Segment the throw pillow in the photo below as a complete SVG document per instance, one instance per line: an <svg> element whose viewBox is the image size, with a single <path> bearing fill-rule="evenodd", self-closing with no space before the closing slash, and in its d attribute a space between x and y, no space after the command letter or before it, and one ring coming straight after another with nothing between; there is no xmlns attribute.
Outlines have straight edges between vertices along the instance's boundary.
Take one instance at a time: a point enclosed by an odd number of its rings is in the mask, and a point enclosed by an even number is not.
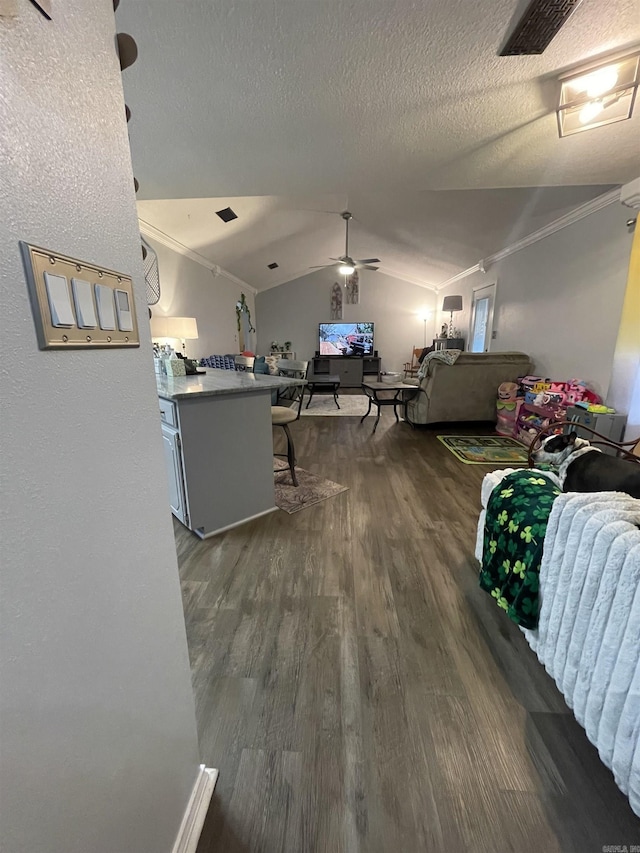
<svg viewBox="0 0 640 853"><path fill-rule="evenodd" d="M277 365L280 359L280 356L270 356L265 356L265 361L269 367L269 373L275 375L278 373Z"/></svg>

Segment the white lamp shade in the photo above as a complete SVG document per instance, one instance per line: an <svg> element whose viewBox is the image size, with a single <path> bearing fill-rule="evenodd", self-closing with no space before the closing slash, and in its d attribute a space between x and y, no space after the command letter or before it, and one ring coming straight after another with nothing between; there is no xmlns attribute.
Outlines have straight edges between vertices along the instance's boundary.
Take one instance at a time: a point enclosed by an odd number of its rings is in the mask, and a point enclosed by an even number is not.
<svg viewBox="0 0 640 853"><path fill-rule="evenodd" d="M451 295L444 298L442 309L445 312L456 312L462 310L462 295Z"/></svg>
<svg viewBox="0 0 640 853"><path fill-rule="evenodd" d="M150 320L151 338L164 338L169 337L168 330L167 317L152 316Z"/></svg>
<svg viewBox="0 0 640 853"><path fill-rule="evenodd" d="M182 340L191 339L198 339L198 331L196 318L184 317L151 317L151 329L152 337L157 338L173 338Z"/></svg>

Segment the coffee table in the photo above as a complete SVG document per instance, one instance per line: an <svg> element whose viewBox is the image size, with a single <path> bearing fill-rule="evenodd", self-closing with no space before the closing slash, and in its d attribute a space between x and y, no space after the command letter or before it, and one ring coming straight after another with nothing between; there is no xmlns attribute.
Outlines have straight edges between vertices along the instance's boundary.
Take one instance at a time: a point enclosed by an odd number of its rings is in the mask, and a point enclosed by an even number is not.
<svg viewBox="0 0 640 853"><path fill-rule="evenodd" d="M338 401L338 392L340 385L340 378L338 375L324 374L312 375L307 377L307 387L309 391L309 398L305 407L307 409L312 399L314 392L317 390L321 391L328 390L332 392L334 400L338 409L340 409Z"/></svg>
<svg viewBox="0 0 640 853"><path fill-rule="evenodd" d="M397 406L404 407L404 419L414 428L407 415L406 405L420 390L419 386L411 385L400 382L394 384L377 381L369 381L362 384L362 389L369 399L368 410L361 419L361 424L371 411L372 405L377 406L377 414L373 429L374 434L380 418L382 406L393 406L395 418L399 422ZM383 392L395 392L393 397L380 396Z"/></svg>

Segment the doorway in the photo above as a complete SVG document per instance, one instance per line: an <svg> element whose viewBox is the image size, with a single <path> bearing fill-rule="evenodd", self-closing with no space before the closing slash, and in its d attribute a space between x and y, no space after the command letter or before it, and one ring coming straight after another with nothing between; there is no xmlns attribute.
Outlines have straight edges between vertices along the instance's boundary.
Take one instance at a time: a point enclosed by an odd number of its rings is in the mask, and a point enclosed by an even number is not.
<svg viewBox="0 0 640 853"><path fill-rule="evenodd" d="M473 295L470 343L469 352L488 352L492 335L496 284L494 283L474 290Z"/></svg>

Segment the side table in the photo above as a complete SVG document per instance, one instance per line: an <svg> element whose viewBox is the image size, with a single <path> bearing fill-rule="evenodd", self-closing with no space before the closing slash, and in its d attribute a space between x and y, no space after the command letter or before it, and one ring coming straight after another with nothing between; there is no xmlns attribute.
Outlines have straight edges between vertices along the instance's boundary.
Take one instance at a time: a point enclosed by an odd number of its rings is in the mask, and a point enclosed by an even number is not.
<svg viewBox="0 0 640 853"><path fill-rule="evenodd" d="M341 381L339 375L329 374L320 374L307 377L307 385L309 392L309 398L304 409L308 409L309 405L316 390L330 390L333 396L337 408L340 409L338 401L338 392Z"/></svg>
<svg viewBox="0 0 640 853"><path fill-rule="evenodd" d="M401 382L391 384L378 381L370 381L362 384L362 389L368 398L369 403L367 412L361 419L361 424L370 413L373 404L377 407L377 414L372 432L375 433L380 418L382 406L393 406L395 418L399 422L397 406L404 407L404 417L413 429L413 425L407 416L406 404L415 397L420 390L419 386L406 384ZM381 396L382 392L395 392L393 397Z"/></svg>

